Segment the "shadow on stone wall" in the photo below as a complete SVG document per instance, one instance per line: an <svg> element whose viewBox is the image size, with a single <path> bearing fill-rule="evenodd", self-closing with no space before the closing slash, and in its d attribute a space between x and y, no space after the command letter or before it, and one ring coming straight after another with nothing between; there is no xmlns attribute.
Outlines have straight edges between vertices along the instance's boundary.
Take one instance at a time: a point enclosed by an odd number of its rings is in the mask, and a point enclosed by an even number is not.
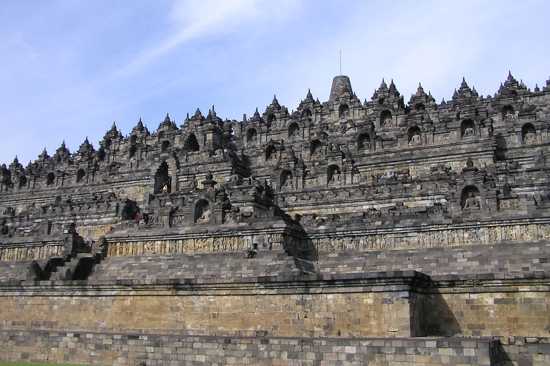
<svg viewBox="0 0 550 366"><path fill-rule="evenodd" d="M491 349L491 365L496 366L525 366L550 365L550 344L547 337L502 337L494 343Z"/></svg>
<svg viewBox="0 0 550 366"><path fill-rule="evenodd" d="M503 345L499 342L495 342L491 348L491 364L494 366L512 366L515 365L507 353ZM524 360L518 365L532 365L532 360ZM527 361L527 363L524 362Z"/></svg>
<svg viewBox="0 0 550 366"><path fill-rule="evenodd" d="M439 291L436 287L430 286L429 291L419 294L419 303L417 307L416 315L420 321L417 324L418 329L417 336L454 336L462 334L462 330L454 314L449 307L447 303Z"/></svg>

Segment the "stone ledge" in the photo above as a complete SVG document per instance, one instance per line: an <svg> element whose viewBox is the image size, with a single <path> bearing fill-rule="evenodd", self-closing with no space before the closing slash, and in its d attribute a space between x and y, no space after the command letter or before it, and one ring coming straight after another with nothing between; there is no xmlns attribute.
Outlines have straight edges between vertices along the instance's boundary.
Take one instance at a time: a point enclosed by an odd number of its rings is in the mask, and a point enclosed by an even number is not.
<svg viewBox="0 0 550 366"><path fill-rule="evenodd" d="M254 285L258 286L285 285L289 287L310 286L314 285L321 286L384 285L407 284L416 289L426 289L456 287L487 286L505 286L518 284L539 285L550 286L550 272L542 271L502 274L486 273L458 275L454 274L429 276L423 273L411 270L391 271L351 273L297 274L285 274L270 276L258 276L227 278L221 278L217 276L206 276L198 278L160 278L149 280L126 279L106 280L53 280L39 281L17 280L0 281L0 293L3 289L26 288L75 288L88 287L92 288L113 287L169 287L181 289L203 286L226 285Z"/></svg>
<svg viewBox="0 0 550 366"><path fill-rule="evenodd" d="M332 276L325 278L314 275L286 276L271 276L243 278L223 280L219 278L167 279L146 280L122 279L111 281L16 281L0 283L0 296L11 296L15 293L19 295L33 295L46 296L47 294L90 295L94 292L107 292L123 295L129 292L138 292L142 295L148 293L154 294L160 291L171 291L182 295L188 293L197 294L201 292L232 292L237 291L271 293L287 293L306 292L310 293L349 292L396 292L409 291L420 284L429 281L429 277L424 274L414 271L393 271L359 274L344 274Z"/></svg>
<svg viewBox="0 0 550 366"><path fill-rule="evenodd" d="M151 332L150 330L116 331L91 331L80 329L41 329L25 330L14 328L0 329L0 333L26 333L49 334L62 334L82 336L83 335L106 335L116 337L125 337L146 339L148 337L192 337L198 339L212 339L227 338L246 341L255 340L259 338L266 338L270 340L277 340L282 342L295 341L314 343L331 341L340 342L395 342L409 342L417 344L424 342L436 342L436 347L464 346L468 347L485 344L497 341L502 342L506 339L511 339L516 341L512 344L523 344L528 342L521 343L521 339L525 341L528 337L468 337L464 336L442 337L437 336L417 337L305 337L296 337L274 336L269 335L264 331L255 331L254 334L243 335L239 334L229 334L207 335L184 331L170 332ZM535 343L550 343L550 338L540 337L530 337L539 340Z"/></svg>
<svg viewBox="0 0 550 366"><path fill-rule="evenodd" d="M90 332L74 330L39 331L0 330L0 340L9 346L8 351L0 355L0 359L22 359L60 361L57 357L69 358L62 361L82 362L117 365L134 365L141 361L144 365L174 362L197 361L202 363L235 364L270 362L287 365L302 364L311 364L315 361L325 364L337 364L348 365L369 364L376 359L385 362L405 362L409 365L439 364L443 365L472 364L483 366L491 365L498 347L498 341L493 338L442 338L438 337L418 338L401 337L383 338L379 337L351 338L269 337L261 331L250 337L236 336L228 336L113 332ZM41 350L30 358L28 353L30 349ZM52 349L59 350L66 352L52 352Z"/></svg>

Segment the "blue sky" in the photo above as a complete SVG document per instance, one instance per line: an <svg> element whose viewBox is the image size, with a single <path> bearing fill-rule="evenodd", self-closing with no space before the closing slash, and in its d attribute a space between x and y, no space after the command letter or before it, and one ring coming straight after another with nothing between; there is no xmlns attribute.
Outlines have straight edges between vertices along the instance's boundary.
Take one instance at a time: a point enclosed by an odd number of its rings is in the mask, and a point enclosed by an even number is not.
<svg viewBox="0 0 550 366"><path fill-rule="evenodd" d="M204 113L213 103L222 118L240 119L243 113L251 114L257 106L263 110L275 93L281 103L293 110L309 89L322 101L327 99L332 77L338 73L338 50L343 52L343 73L351 77L353 87L360 98L370 98L382 78L393 79L407 101L419 82L439 100L450 97L463 76L483 94L494 93L509 70L531 88L543 84L550 75L550 2L542 0L419 1L267 1L244 0L154 1L4 0L0 5L0 120L2 135L0 162L11 162L16 154L23 164L36 157L45 146L51 154L64 140L73 152L88 135L94 146L115 121L124 134L128 133L141 116L151 130L155 130L167 112L179 123L199 106Z"/></svg>

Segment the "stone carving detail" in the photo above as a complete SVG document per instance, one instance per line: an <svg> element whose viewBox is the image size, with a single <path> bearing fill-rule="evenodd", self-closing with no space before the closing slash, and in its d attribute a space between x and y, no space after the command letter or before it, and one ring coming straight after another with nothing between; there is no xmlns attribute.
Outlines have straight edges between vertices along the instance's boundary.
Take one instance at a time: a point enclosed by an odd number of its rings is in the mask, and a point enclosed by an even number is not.
<svg viewBox="0 0 550 366"><path fill-rule="evenodd" d="M480 210L481 207L480 204L479 190L473 186L468 186L463 190L462 194L461 205L464 210Z"/></svg>
<svg viewBox="0 0 550 366"><path fill-rule="evenodd" d="M205 224L210 222L211 211L209 202L206 200L201 200L196 203L195 208L195 222L198 224Z"/></svg>
<svg viewBox="0 0 550 366"><path fill-rule="evenodd" d="M363 101L354 93L348 76L335 77L328 101L320 102L309 91L293 112L280 104L276 98L262 111L258 109L249 117L244 115L242 121L222 120L212 106L205 114L198 110L179 125L167 114L151 132L140 119L127 137L114 124L96 147L86 138L74 153L63 142L51 156L44 150L25 167L16 159L0 166L0 260L46 259L63 253L64 228L69 224L88 241L104 236L109 244L108 253L141 253L158 252L147 238L170 235L187 240L208 240L205 245L187 241L184 249L161 249L168 251L211 251L222 246L245 252L252 243L220 244L216 239L200 237L205 232L240 237L245 229L257 232L274 227L294 231L297 238L319 238L318 248L382 247L391 241L397 246L466 245L477 236L472 232L462 239L428 237L418 231L421 224L434 229L432 233L455 232L463 224L483 226L486 221L503 228L511 222L527 222L534 216L543 221L550 217L550 181L546 159L550 137L550 88L532 92L510 74L494 96L483 97L463 79L451 100L439 103L421 84L406 104L394 82L382 82L370 100ZM367 233L397 226L421 241L407 244L390 232ZM143 244L124 245L120 238L138 236ZM350 227L365 236L369 244L357 244ZM341 239L319 239L322 232L348 236Z"/></svg>
<svg viewBox="0 0 550 366"><path fill-rule="evenodd" d="M537 137L536 131L534 127L531 123L526 123L522 128L522 139L524 144L532 144L536 143Z"/></svg>

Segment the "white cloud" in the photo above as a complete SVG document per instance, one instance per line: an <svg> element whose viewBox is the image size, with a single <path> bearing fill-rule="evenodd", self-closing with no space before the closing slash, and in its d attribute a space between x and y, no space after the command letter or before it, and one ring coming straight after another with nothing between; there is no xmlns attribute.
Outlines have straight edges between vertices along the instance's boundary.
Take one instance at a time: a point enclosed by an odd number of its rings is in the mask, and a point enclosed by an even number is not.
<svg viewBox="0 0 550 366"><path fill-rule="evenodd" d="M174 2L169 16L172 24L172 29L167 30L168 35L157 45L143 50L128 64L118 71L118 75L124 76L136 72L182 45L190 41L202 38L223 35L251 25L266 26L265 21L283 19L297 9L300 3L298 1L282 0L271 2L256 0L181 0Z"/></svg>
<svg viewBox="0 0 550 366"><path fill-rule="evenodd" d="M316 40L300 51L288 65L272 65L289 74L286 81L289 94L288 100L294 105L294 98L304 96L304 88L311 87L314 94L322 99L327 98L331 79L338 71L338 49L343 50L343 73L350 76L354 89L360 98L370 98L374 89L378 87L382 78L393 78L407 101L411 93L415 93L419 81L424 86L426 91L431 90L438 101L443 97L447 98L452 94L453 88L458 86L464 73L469 82L477 85L476 81L469 78L469 73L478 61L487 40L479 36L485 29L493 24L497 15L487 11L476 12L480 6L473 2L465 4L450 4L437 2L421 2L407 7L390 5L383 7L362 3L351 9L350 14L340 28L328 38ZM272 71L270 75L277 75L274 79L280 79L279 72Z"/></svg>

